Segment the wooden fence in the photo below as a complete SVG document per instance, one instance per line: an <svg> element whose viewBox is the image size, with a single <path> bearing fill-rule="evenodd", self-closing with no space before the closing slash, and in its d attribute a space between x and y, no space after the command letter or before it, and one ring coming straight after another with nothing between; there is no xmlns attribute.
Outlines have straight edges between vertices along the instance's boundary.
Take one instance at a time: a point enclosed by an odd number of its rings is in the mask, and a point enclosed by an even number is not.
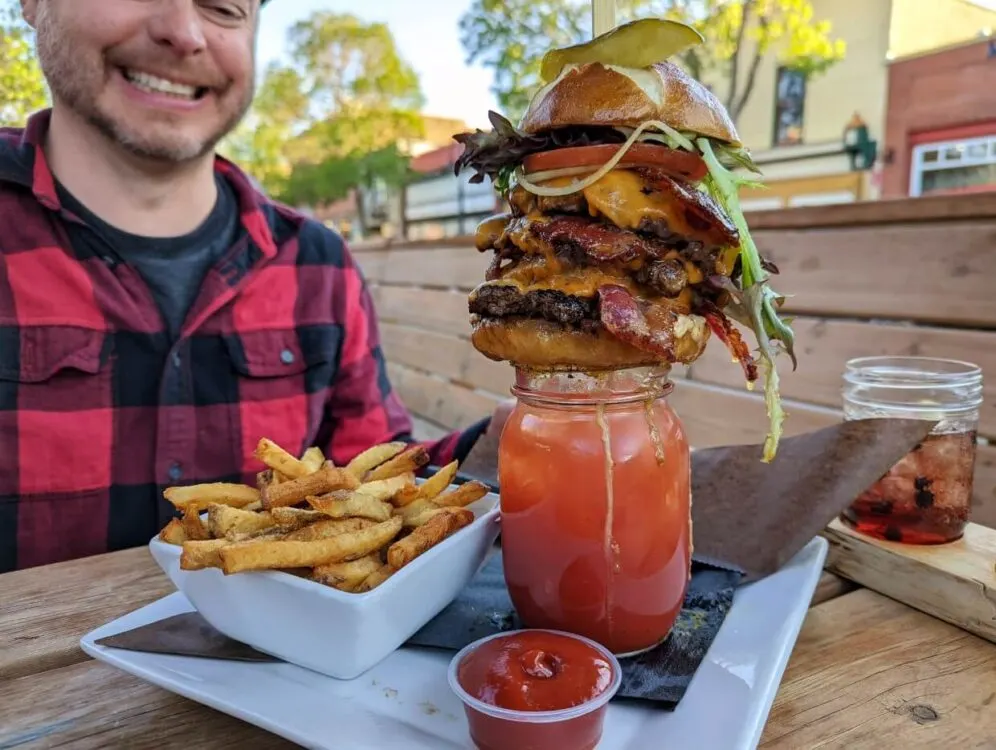
<svg viewBox="0 0 996 750"><path fill-rule="evenodd" d="M747 217L762 253L778 264L775 288L791 296L784 309L794 317L800 367L793 373L785 361L780 368L789 436L840 421L842 371L848 358L871 355L921 355L969 360L983 366L985 389L975 483L974 520L996 527L996 194L876 202L758 213ZM381 334L392 380L426 437L467 425L489 413L498 399L508 396L512 368L486 359L470 345L466 293L481 281L490 258L474 250L470 237L431 243L412 243L354 250L371 287L381 321ZM675 373L677 384L671 399L696 447L762 441L767 423L760 395L745 391L741 370L715 339L700 361Z"/></svg>

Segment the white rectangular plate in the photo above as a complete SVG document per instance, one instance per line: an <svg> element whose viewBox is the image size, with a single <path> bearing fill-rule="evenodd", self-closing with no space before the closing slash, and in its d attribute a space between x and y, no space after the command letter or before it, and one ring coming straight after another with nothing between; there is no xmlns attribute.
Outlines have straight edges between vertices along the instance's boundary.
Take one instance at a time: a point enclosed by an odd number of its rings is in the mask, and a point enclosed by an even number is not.
<svg viewBox="0 0 996 750"><path fill-rule="evenodd" d="M178 592L84 635L80 645L87 654L161 687L251 723L308 748L434 750L471 747L461 703L447 688L446 669L452 653L404 646L359 678L343 682L287 663L246 663L135 652L97 646L95 640L193 609ZM827 554L827 542L817 536L776 574L738 589L730 612L676 711L665 712L648 703L628 701L611 704L599 750L696 747L735 750L756 748L790 654L807 612Z"/></svg>

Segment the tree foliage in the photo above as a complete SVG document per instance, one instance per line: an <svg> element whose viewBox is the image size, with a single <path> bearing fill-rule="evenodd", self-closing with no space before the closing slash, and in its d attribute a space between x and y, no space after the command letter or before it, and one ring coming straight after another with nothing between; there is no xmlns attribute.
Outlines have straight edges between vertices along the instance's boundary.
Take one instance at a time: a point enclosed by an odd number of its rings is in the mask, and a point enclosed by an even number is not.
<svg viewBox="0 0 996 750"><path fill-rule="evenodd" d="M286 150L300 125L308 117L308 100L303 90L301 77L296 70L272 64L266 71L256 93L253 107L247 116L221 146L220 150L255 177L268 192L277 196L285 189L291 173L291 163Z"/></svg>
<svg viewBox="0 0 996 750"><path fill-rule="evenodd" d="M48 92L42 72L34 52L33 35L31 29L21 19L19 4L14 0L0 0L0 126L21 126L31 113L46 106L48 102Z"/></svg>
<svg viewBox="0 0 996 750"><path fill-rule="evenodd" d="M424 125L419 111L423 101L416 72L401 56L386 24L364 22L353 15L319 11L292 26L288 33L288 61L267 68L250 115L226 145L231 156L241 162L271 193L290 203L315 205L347 197L354 187L398 183L406 176L407 160L396 144L422 136Z"/></svg>
<svg viewBox="0 0 996 750"><path fill-rule="evenodd" d="M819 75L844 57L844 41L832 37L830 22L815 19L811 0L617 0L619 22L654 16L680 20L697 28L705 38L705 43L680 55L677 60L691 75L702 80L723 79L726 89L716 91L736 121L752 94L761 60L774 53L783 64L811 76ZM591 0L475 0L460 21L461 40L470 63L479 62L494 70L494 91L504 112L514 119L524 112L533 93L539 87L539 62L548 49L584 42L591 37Z"/></svg>

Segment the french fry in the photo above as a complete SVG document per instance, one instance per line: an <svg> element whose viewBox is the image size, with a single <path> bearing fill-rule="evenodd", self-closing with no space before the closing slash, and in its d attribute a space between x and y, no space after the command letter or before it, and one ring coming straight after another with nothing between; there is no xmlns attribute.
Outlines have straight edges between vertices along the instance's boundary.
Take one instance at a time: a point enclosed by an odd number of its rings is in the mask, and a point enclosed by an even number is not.
<svg viewBox="0 0 996 750"><path fill-rule="evenodd" d="M243 507L242 510L250 511L255 512L261 512L263 509L262 502L258 500Z"/></svg>
<svg viewBox="0 0 996 750"><path fill-rule="evenodd" d="M185 570L199 570L212 567L219 568L223 565L219 555L220 551L231 543L224 539L212 539L210 540L196 540L183 542L180 562L180 569Z"/></svg>
<svg viewBox="0 0 996 750"><path fill-rule="evenodd" d="M175 545L181 545L187 538L183 523L179 518L172 518L166 526L161 531L158 537L161 541Z"/></svg>
<svg viewBox="0 0 996 750"><path fill-rule="evenodd" d="M458 461L454 460L442 468L432 476L426 479L424 483L420 486L420 498L425 498L432 499L444 492L452 483L458 471Z"/></svg>
<svg viewBox="0 0 996 750"><path fill-rule="evenodd" d="M334 519L325 517L322 513L323 519L295 531L285 534L282 538L287 541L311 541L330 538L339 534L362 530L378 523L368 518L352 518Z"/></svg>
<svg viewBox="0 0 996 750"><path fill-rule="evenodd" d="M393 497L392 502L397 507L404 507L420 499L432 499L444 491L452 482L456 475L458 468L458 461L453 461L430 477L422 484L404 488Z"/></svg>
<svg viewBox="0 0 996 750"><path fill-rule="evenodd" d="M182 523L184 532L188 540L206 540L212 538L209 530L201 518L198 511L192 509L188 509L183 512Z"/></svg>
<svg viewBox="0 0 996 750"><path fill-rule="evenodd" d="M429 520L436 515L447 512L452 509L438 507L430 502L430 507L422 507L413 513L402 514L403 528L409 529L418 527L423 525Z"/></svg>
<svg viewBox="0 0 996 750"><path fill-rule="evenodd" d="M341 489L353 489L359 486L358 481L349 473L344 470L329 465L325 465L315 472L278 485L265 487L261 493L263 507L269 509L290 506L305 500L310 495L319 495Z"/></svg>
<svg viewBox="0 0 996 750"><path fill-rule="evenodd" d="M391 544L387 553L387 562L393 569L397 570L410 563L419 556L441 542L456 531L472 523L474 519L474 513L463 508L455 508L448 512L435 515L422 525L417 527L407 536Z"/></svg>
<svg viewBox="0 0 996 750"><path fill-rule="evenodd" d="M260 490L247 485L227 483L212 483L185 486L171 487L164 490L163 497L180 510L195 510L205 508L212 504L222 504L234 507L241 508L260 500Z"/></svg>
<svg viewBox="0 0 996 750"><path fill-rule="evenodd" d="M219 552L226 575L251 570L315 567L330 563L354 560L374 552L389 543L401 529L401 518L392 518L386 521L359 531L339 534L331 538L312 541L251 541L220 548Z"/></svg>
<svg viewBox="0 0 996 750"><path fill-rule="evenodd" d="M224 538L231 543L259 540L271 539L275 540L285 538L288 532L287 528L276 525L257 531L242 533L231 533Z"/></svg>
<svg viewBox="0 0 996 750"><path fill-rule="evenodd" d="M417 516L427 510L440 508L433 500L425 499L420 499L408 505L395 510L395 514L401 515L405 522L405 526L410 525L409 520Z"/></svg>
<svg viewBox="0 0 996 750"><path fill-rule="evenodd" d="M320 448L316 447L309 447L301 457L300 461L311 469L312 472L318 471L326 463L326 459Z"/></svg>
<svg viewBox="0 0 996 750"><path fill-rule="evenodd" d="M307 501L312 508L332 518L340 518L360 517L382 522L391 518L391 506L387 503L374 497L347 491L339 491L324 495L308 497Z"/></svg>
<svg viewBox="0 0 996 750"><path fill-rule="evenodd" d="M275 525L276 523L269 512L253 512L216 504L208 507L208 530L213 538L230 538L235 536L255 533Z"/></svg>
<svg viewBox="0 0 996 750"><path fill-rule="evenodd" d="M321 583L345 591L352 591L367 578L383 566L379 556L376 552L355 560L346 562L332 563L315 567L312 572L311 579Z"/></svg>
<svg viewBox="0 0 996 750"><path fill-rule="evenodd" d="M380 501L391 501L400 492L407 488L415 485L415 476L411 472L387 479L365 482L355 490L355 494L367 496Z"/></svg>
<svg viewBox="0 0 996 750"><path fill-rule="evenodd" d="M404 474L415 473L429 462L429 455L423 446L417 445L407 449L391 458L365 474L363 479L365 483L383 479L387 479Z"/></svg>
<svg viewBox="0 0 996 750"><path fill-rule="evenodd" d="M390 577L395 571L390 565L384 564L371 574L355 587L354 592L361 593L369 591L380 585Z"/></svg>
<svg viewBox="0 0 996 750"><path fill-rule="evenodd" d="M465 483L449 491L436 496L433 500L436 504L442 507L464 507L484 497L488 492L488 487L481 482L474 480Z"/></svg>
<svg viewBox="0 0 996 750"><path fill-rule="evenodd" d="M355 457L347 464L346 469L359 480L368 472L402 452L408 445L403 442L391 442L373 446L362 452Z"/></svg>
<svg viewBox="0 0 996 750"><path fill-rule="evenodd" d="M264 487L277 485L289 480L279 472L272 469L267 469L257 473L256 478L257 486L261 491Z"/></svg>
<svg viewBox="0 0 996 750"><path fill-rule="evenodd" d="M270 468L283 474L291 479L295 479L306 476L311 473L308 465L293 456L277 444L267 438L261 438L254 453L255 457Z"/></svg>
<svg viewBox="0 0 996 750"><path fill-rule="evenodd" d="M324 514L314 510L301 509L288 507L273 508L269 511L272 517L284 532L291 531L301 528L320 520L327 518Z"/></svg>

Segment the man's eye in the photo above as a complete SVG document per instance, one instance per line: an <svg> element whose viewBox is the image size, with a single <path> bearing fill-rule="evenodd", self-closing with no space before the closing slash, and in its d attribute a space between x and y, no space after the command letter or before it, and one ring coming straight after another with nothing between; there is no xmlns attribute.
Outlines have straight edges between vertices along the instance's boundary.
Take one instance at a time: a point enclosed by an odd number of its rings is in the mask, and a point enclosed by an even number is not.
<svg viewBox="0 0 996 750"><path fill-rule="evenodd" d="M233 21L237 21L244 20L248 14L247 8L245 2L237 2L233 0L222 1L216 0L205 0L203 6L208 10L224 20Z"/></svg>

